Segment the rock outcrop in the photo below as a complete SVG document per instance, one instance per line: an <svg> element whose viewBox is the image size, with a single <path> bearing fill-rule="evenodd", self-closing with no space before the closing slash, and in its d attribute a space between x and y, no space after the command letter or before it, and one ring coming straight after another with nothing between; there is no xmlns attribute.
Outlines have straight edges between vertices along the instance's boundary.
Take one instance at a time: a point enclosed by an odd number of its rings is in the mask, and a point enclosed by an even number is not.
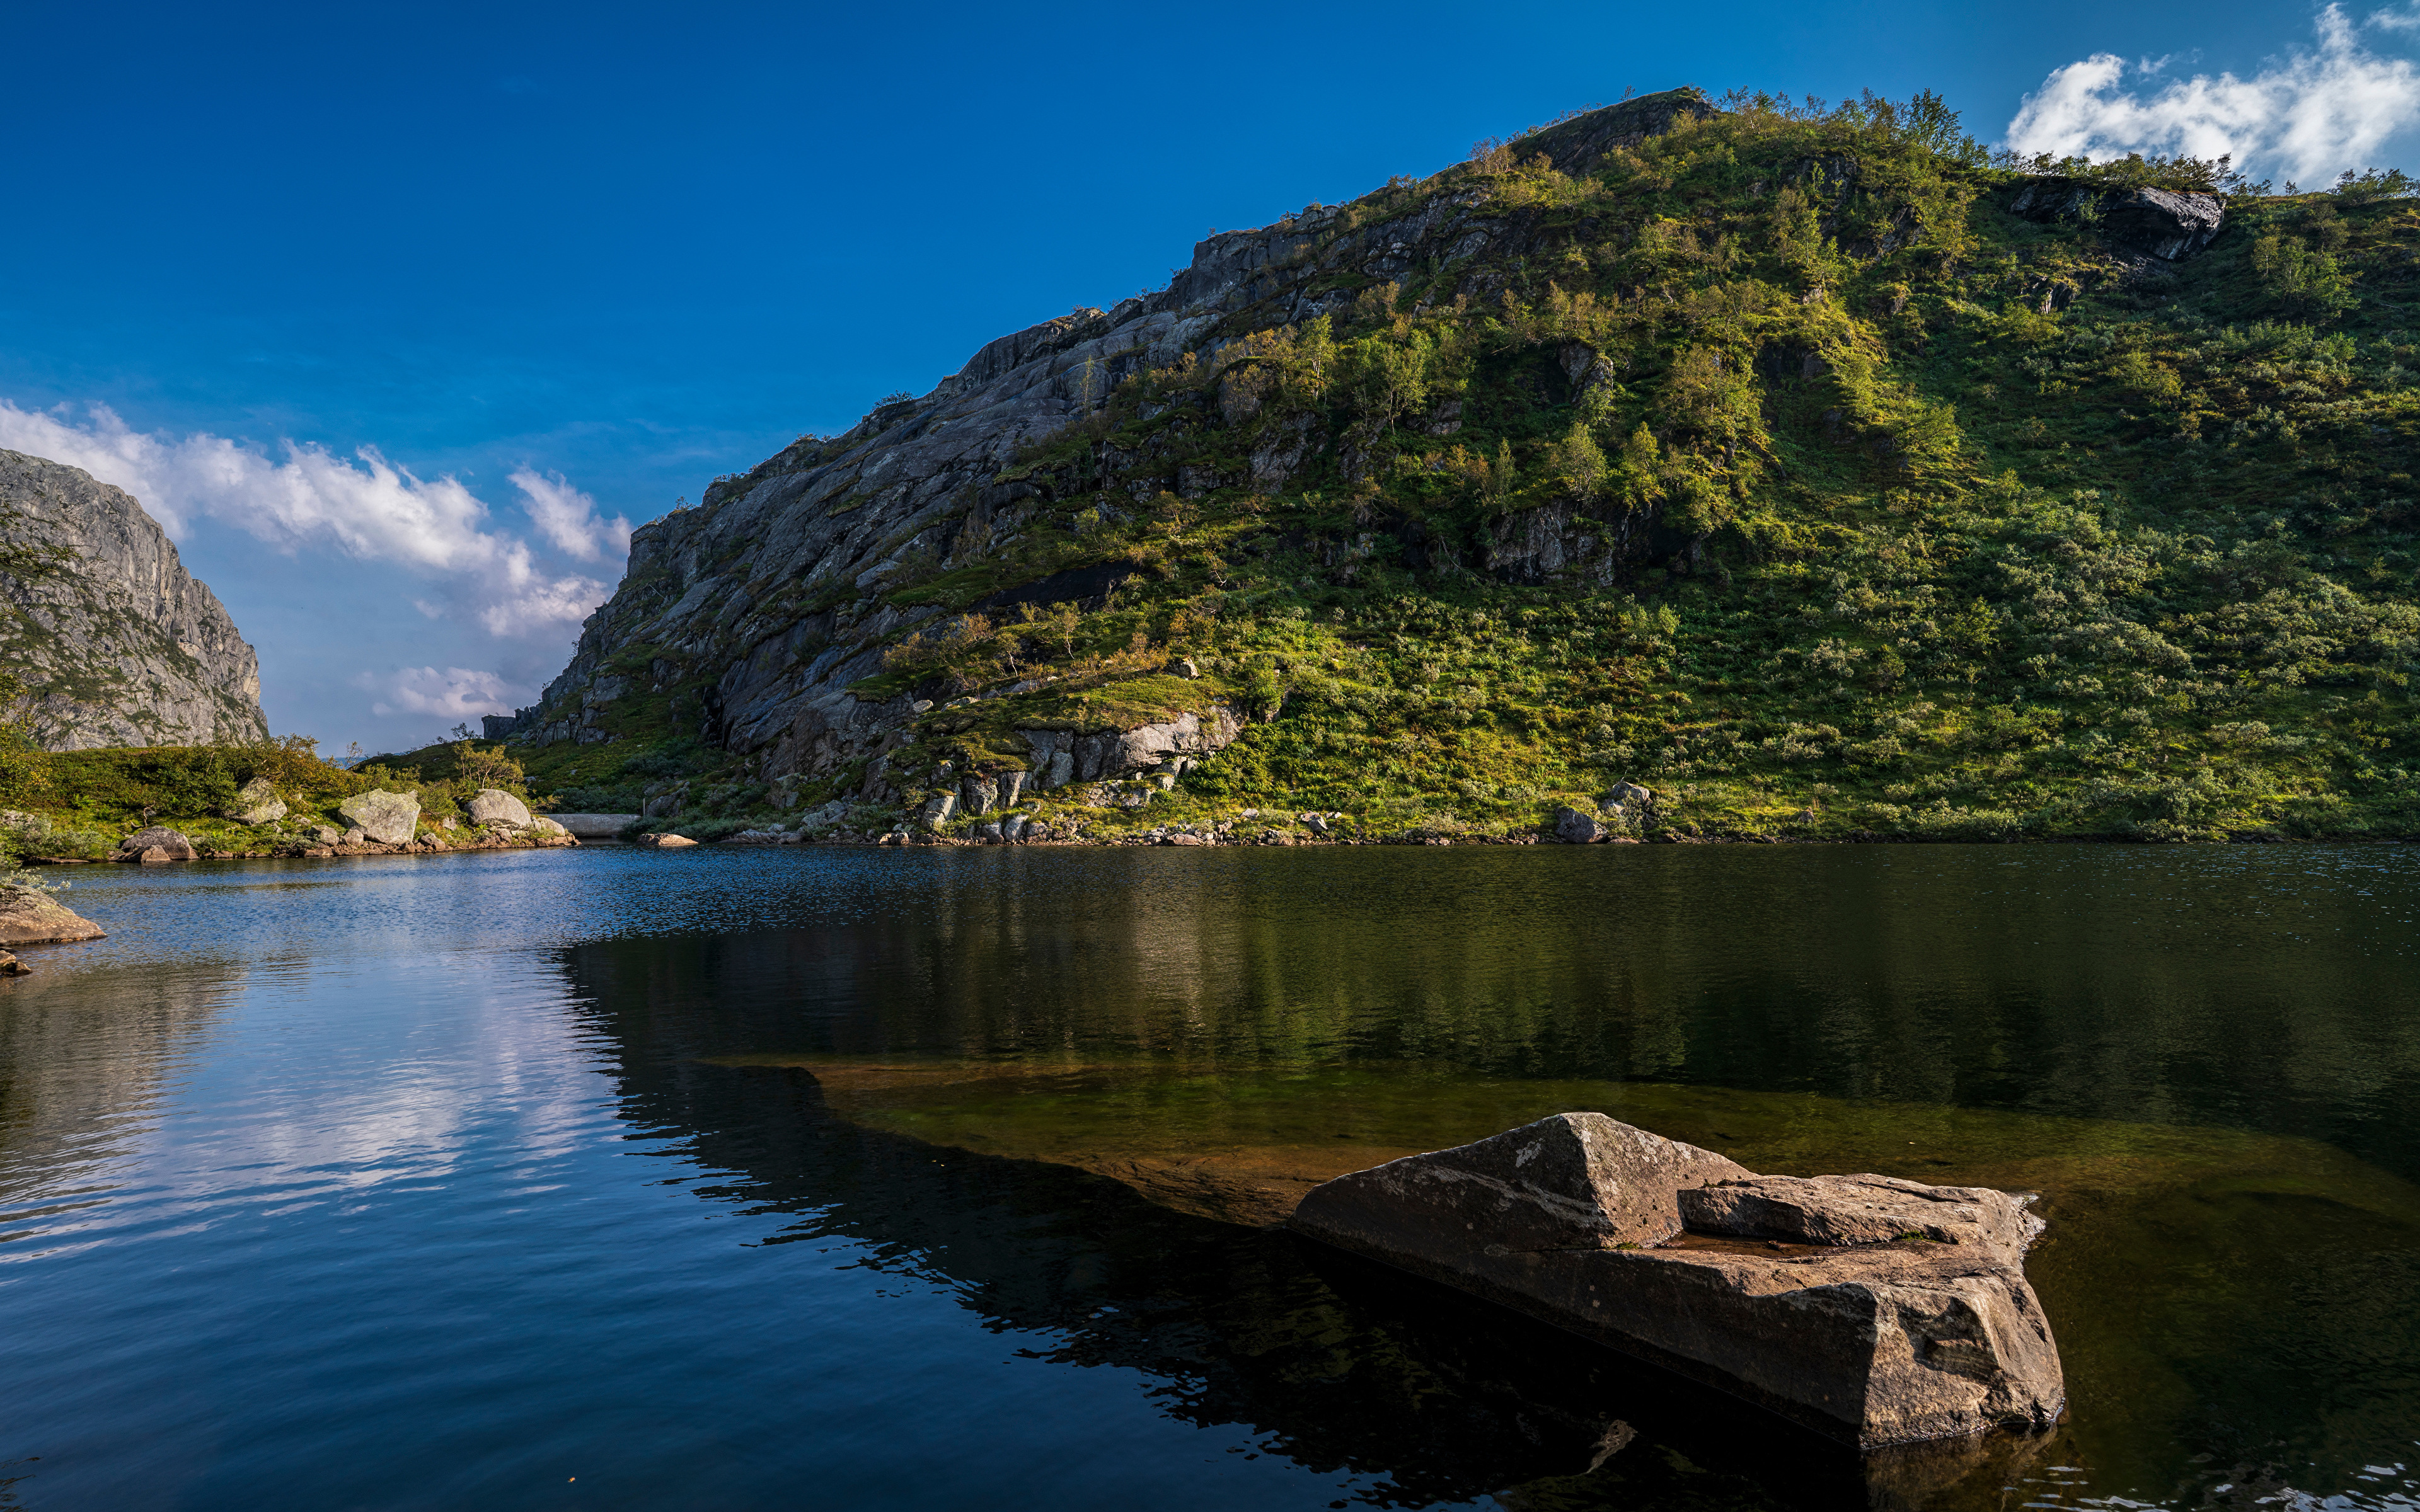
<svg viewBox="0 0 2420 1512"><path fill-rule="evenodd" d="M41 891L24 887L0 887L0 946L11 949L29 945L75 942L106 937L102 930Z"/></svg>
<svg viewBox="0 0 2420 1512"><path fill-rule="evenodd" d="M58 548L64 553L50 570L17 575L0 569L0 668L17 673L35 697L36 735L51 749L266 741L257 658L211 591L186 573L173 542L132 497L70 466L0 450L0 538L12 546Z"/></svg>
<svg viewBox="0 0 2420 1512"><path fill-rule="evenodd" d="M2009 212L2030 221L2048 224L2073 221L2093 224L2103 240L2124 252L2169 262L2180 261L2205 249L2223 228L2225 202L2216 195L2145 188L2119 190L2075 179L2046 177L2027 182L2009 202Z"/></svg>
<svg viewBox="0 0 2420 1512"><path fill-rule="evenodd" d="M1869 1448L2052 1424L2066 1397L2055 1343L2021 1262L2042 1226L2015 1196L1988 1189L1933 1187L1875 1175L1802 1179L1756 1176L1725 1157L1592 1114L1563 1114L1464 1147L1408 1158L1330 1180L1304 1196L1290 1224L1307 1236L1471 1292L1731 1392L1813 1428Z"/></svg>

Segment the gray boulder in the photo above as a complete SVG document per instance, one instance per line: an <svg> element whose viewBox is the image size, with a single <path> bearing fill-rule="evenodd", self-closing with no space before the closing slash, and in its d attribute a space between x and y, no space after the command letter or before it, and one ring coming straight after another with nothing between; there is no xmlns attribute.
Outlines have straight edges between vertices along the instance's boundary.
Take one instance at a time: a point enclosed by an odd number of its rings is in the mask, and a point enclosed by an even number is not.
<svg viewBox="0 0 2420 1512"><path fill-rule="evenodd" d="M354 824L368 839L383 844L405 844L412 839L422 809L416 795L372 791L347 799L338 806L340 813Z"/></svg>
<svg viewBox="0 0 2420 1512"><path fill-rule="evenodd" d="M1978 1188L1932 1188L1883 1177L1761 1178L1719 1155L1586 1113L1559 1115L1466 1147L1400 1160L1313 1188L1290 1222L1307 1236L1463 1289L1756 1402L1806 1426L1867 1448L1972 1435L1996 1427L2044 1428L2065 1411L2063 1374L2049 1325L2021 1266L2024 1248L2040 1227L2012 1196Z"/></svg>
<svg viewBox="0 0 2420 1512"><path fill-rule="evenodd" d="M279 797L273 785L265 778L256 777L239 790L235 805L227 811L227 817L248 825L263 825L286 817L288 812L287 805Z"/></svg>
<svg viewBox="0 0 2420 1512"><path fill-rule="evenodd" d="M136 859L148 850L160 850L166 860L191 860L195 858L194 849L187 837L180 832L165 826L152 825L137 831L120 842L118 852L121 859Z"/></svg>
<svg viewBox="0 0 2420 1512"><path fill-rule="evenodd" d="M522 801L501 790L486 788L474 795L468 807L469 818L476 825L501 824L515 828L527 828L533 824L531 812Z"/></svg>
<svg viewBox="0 0 2420 1512"><path fill-rule="evenodd" d="M1569 806L1558 806L1552 817L1554 838L1562 843L1578 844L1590 843L1604 838L1606 832L1595 817Z"/></svg>
<svg viewBox="0 0 2420 1512"><path fill-rule="evenodd" d="M954 795L945 793L935 795L928 799L921 816L921 822L927 830L937 831L948 823L955 809L957 800Z"/></svg>
<svg viewBox="0 0 2420 1512"><path fill-rule="evenodd" d="M566 827L551 819L544 816L536 816L532 819L529 827L538 834L551 837L572 838L571 833Z"/></svg>
<svg viewBox="0 0 2420 1512"><path fill-rule="evenodd" d="M1655 795L1652 789L1625 780L1615 784L1605 796L1606 803L1627 811L1650 811L1655 807Z"/></svg>

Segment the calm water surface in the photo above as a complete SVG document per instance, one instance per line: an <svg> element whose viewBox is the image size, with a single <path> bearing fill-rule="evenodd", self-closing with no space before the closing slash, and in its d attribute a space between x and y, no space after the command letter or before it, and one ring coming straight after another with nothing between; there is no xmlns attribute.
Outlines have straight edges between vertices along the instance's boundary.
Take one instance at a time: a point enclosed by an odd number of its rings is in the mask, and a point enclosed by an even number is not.
<svg viewBox="0 0 2420 1512"><path fill-rule="evenodd" d="M0 985L0 1507L1912 1507L2420 1505L2420 851L2403 849L1685 848L1532 850L582 852L79 871L70 902L114 932L106 942L28 951L39 974ZM1869 1464L1716 1395L1235 1218L1323 1175L1576 1107L1597 1108L1776 1171L1865 1170L2041 1190L2052 1229L2029 1266L2062 1342L2073 1410L2056 1433Z"/></svg>

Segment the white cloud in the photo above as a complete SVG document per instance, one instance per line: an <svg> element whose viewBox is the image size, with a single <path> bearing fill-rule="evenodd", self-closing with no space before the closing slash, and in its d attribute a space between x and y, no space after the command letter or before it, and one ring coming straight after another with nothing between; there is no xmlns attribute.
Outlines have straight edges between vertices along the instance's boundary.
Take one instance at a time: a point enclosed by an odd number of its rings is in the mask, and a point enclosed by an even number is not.
<svg viewBox="0 0 2420 1512"><path fill-rule="evenodd" d="M392 563L446 585L439 602L422 609L446 618L458 607L496 637L509 637L576 625L608 594L608 584L581 575L551 575L538 567L526 542L485 528L489 507L453 477L423 480L369 446L347 459L316 445L285 441L283 461L225 438L199 433L182 438L134 431L108 408L94 405L81 424L58 410L24 410L0 398L0 446L75 466L134 495L173 535L184 535L201 517L232 526L289 555L305 548L331 549L360 561ZM531 517L551 542L587 562L628 550L628 520L600 520L592 501L557 474L550 480L524 470L514 480L532 501Z"/></svg>
<svg viewBox="0 0 2420 1512"><path fill-rule="evenodd" d="M2341 170L2383 166L2376 155L2387 138L2420 120L2420 72L2410 60L2382 55L2363 44L2358 26L2333 4L2317 17L2317 49L2293 52L2248 79L2226 73L2172 80L2149 96L2120 89L2128 65L2115 54L2102 54L2055 70L2024 101L2007 130L2006 145L2020 152L2108 159L2133 151L2234 157L2237 166L2266 174L2283 174L2314 188L2331 181ZM2373 15L2369 23L2390 31L2420 28L2420 10ZM2167 59L2133 66L2146 79L2158 75Z"/></svg>
<svg viewBox="0 0 2420 1512"><path fill-rule="evenodd" d="M510 480L524 495L523 511L556 548L583 561L596 561L609 552L615 557L627 557L631 529L627 517L617 516L608 521L598 514L594 498L574 488L560 473L540 474L525 467L511 474Z"/></svg>
<svg viewBox="0 0 2420 1512"><path fill-rule="evenodd" d="M513 706L504 681L497 673L468 669L402 668L383 679L366 671L354 678L355 686L383 695L371 705L373 714L383 717L400 713L438 716L459 723L487 713L511 713Z"/></svg>

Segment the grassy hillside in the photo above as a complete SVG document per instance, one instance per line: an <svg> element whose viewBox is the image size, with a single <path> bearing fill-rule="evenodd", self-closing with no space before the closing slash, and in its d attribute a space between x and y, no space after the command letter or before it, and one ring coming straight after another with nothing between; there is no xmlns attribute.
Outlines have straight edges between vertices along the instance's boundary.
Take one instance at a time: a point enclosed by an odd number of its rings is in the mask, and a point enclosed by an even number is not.
<svg viewBox="0 0 2420 1512"><path fill-rule="evenodd" d="M1436 196L1475 196L1512 227L1519 256L1426 262L1384 284L1342 275L1350 304L1298 328L1241 312L1216 355L1126 380L1105 405L999 475L1051 501L1015 539L955 548L891 596L957 612L893 647L865 695L915 690L936 702L888 768L905 780L1023 764L1019 725L1111 729L1222 696L1250 712L1249 732L1143 809L1083 810L1063 791L1041 811L1106 830L1265 810L1342 810L1375 832L1519 832L1626 778L1660 790L1659 826L1715 836L2181 839L2409 835L2420 828L2410 680L2420 620L2412 296L2420 280L2420 212L2394 176L2279 195L2193 162L2063 166L2098 183L2224 192L2226 225L2210 249L2172 269L2112 247L2090 214L2034 224L2008 209L2027 175L1987 164L1933 101L1817 111L1737 100L1569 177L1512 144L1344 208L1343 224L1398 216ZM690 824L768 811L774 794L681 729L678 684L630 701L615 742L531 751L532 780L579 807L626 807L684 777ZM976 609L999 591L1086 566L1125 575L1105 602ZM859 790L856 766L806 786L810 803Z"/></svg>

